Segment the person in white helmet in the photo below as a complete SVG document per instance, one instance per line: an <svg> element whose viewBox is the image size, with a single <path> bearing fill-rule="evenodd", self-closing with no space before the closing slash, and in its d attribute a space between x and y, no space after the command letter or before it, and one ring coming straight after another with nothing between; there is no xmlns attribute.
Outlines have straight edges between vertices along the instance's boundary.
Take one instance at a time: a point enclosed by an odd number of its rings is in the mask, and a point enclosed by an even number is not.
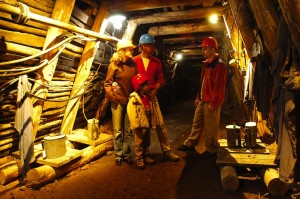
<svg viewBox="0 0 300 199"><path fill-rule="evenodd" d="M212 37L207 37L201 42L202 53L205 60L203 64L202 70L200 78L200 88L197 96L195 101L196 109L194 114L193 123L190 135L188 137L181 146L178 147L178 150L183 151L191 151L195 150L199 153L203 155L208 156L216 153L218 142L218 138L220 130L219 123L220 125L220 115L221 107L225 97L226 72L226 68L224 64L220 58L217 52L218 46L216 39Z"/></svg>
<svg viewBox="0 0 300 199"><path fill-rule="evenodd" d="M150 92L149 92L151 99L152 103L153 103L159 108L159 106L157 98L157 94L159 90L164 84L165 82L161 64L161 61L157 58L153 56L154 50L155 50L154 45L155 41L153 36L149 34L145 34L140 37L139 46L142 52L138 55L132 58L136 63L138 73L143 74L149 79L148 81L150 88ZM162 123L161 125L156 127L156 130L158 137L164 156L171 161L177 161L181 158L171 151L169 138L164 124ZM145 158L145 163L153 163L153 160L149 157Z"/></svg>
<svg viewBox="0 0 300 199"><path fill-rule="evenodd" d="M117 44L117 52L114 53L110 61L105 81L104 82L104 87L106 94L107 99L111 102L111 106L112 118L114 133L113 138L114 138L114 142L115 162L117 166L121 166L123 161L129 162L131 154L130 148L130 144L132 139L132 133L130 129L130 125L127 113L127 109L128 99L129 95L134 91L131 81L132 78L137 72L135 65L135 63L132 59L133 50L136 46L131 43L133 42L123 39L125 40L120 40Z"/></svg>

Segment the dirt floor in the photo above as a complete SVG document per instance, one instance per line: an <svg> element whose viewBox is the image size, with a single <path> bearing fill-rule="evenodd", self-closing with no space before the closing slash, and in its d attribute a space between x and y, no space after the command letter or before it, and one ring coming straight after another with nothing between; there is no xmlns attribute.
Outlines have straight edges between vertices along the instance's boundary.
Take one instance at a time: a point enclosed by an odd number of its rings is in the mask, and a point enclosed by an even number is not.
<svg viewBox="0 0 300 199"><path fill-rule="evenodd" d="M164 160L154 130L152 136L152 141L150 150L158 164L150 166L143 170L138 170L134 164L130 164L124 163L120 166L116 166L113 152L109 152L104 156L70 173L63 177L36 190L27 188L22 186L7 192L3 194L0 198L39 198L44 199L53 198L58 199L62 198L71 199L80 198L123 199L154 199L224 199L236 199L277 198L271 196L259 176L255 171L250 171L251 175L240 179L239 189L236 191L226 191L222 189L219 167L216 164L216 156L205 157L201 157L195 152L188 152L188 153L177 151L177 147L181 144L190 132L194 110L193 101L185 101L176 103L164 109L164 117L166 126L169 132L172 148L181 158L179 162L171 162ZM231 107L231 112L228 110L224 111L222 118L223 124L229 122L229 116L236 118L241 118L234 113L233 107ZM288 196L280 198L291 198Z"/></svg>

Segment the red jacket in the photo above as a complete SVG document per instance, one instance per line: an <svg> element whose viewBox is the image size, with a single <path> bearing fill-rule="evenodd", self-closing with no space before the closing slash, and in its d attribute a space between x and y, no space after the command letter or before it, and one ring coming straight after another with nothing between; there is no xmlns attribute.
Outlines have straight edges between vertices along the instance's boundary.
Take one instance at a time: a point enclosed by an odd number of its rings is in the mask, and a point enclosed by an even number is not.
<svg viewBox="0 0 300 199"><path fill-rule="evenodd" d="M136 55L138 56L133 57L133 59L136 63L138 73L140 73L146 75L149 79L149 83L150 89L154 89L155 88L157 83L159 83L163 86L165 82L165 81L162 69L161 62L159 59L153 56L150 56L149 59L150 59L147 71L145 71L145 69L141 55Z"/></svg>
<svg viewBox="0 0 300 199"><path fill-rule="evenodd" d="M206 61L204 61L204 63L201 74L200 79L200 91L198 95L198 98L214 107L220 105L224 102L225 94L226 72L226 68L224 64L221 59L217 56L216 57L210 64ZM201 92L202 94L202 99L201 96Z"/></svg>

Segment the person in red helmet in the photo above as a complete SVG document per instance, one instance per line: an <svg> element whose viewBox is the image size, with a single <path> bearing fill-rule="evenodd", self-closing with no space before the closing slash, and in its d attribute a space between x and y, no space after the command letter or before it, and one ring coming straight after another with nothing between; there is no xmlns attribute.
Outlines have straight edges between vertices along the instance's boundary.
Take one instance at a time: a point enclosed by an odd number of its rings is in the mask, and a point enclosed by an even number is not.
<svg viewBox="0 0 300 199"><path fill-rule="evenodd" d="M143 74L136 74L132 79L133 87L135 91L130 94L127 109L129 119L131 126L131 130L133 130L135 146L135 154L136 164L139 169L145 169L145 160L146 162L148 157L147 154L147 148L150 144L150 128L153 127L155 128L157 119L156 115L152 114L153 113L152 106L149 95L148 96L150 89L148 81L150 79Z"/></svg>
<svg viewBox="0 0 300 199"><path fill-rule="evenodd" d="M196 109L194 114L193 123L190 135L188 137L181 146L178 147L178 150L185 151L196 151L204 156L209 155L216 153L216 151L218 144L218 138L220 130L219 124L220 122L220 113L221 107L225 97L226 69L225 65L219 57L217 52L218 48L218 44L215 38L211 37L207 37L201 42L202 53L205 60L203 63L202 70L200 78L200 88L197 96L195 102Z"/></svg>
<svg viewBox="0 0 300 199"><path fill-rule="evenodd" d="M157 96L159 89L164 85L165 81L161 64L161 61L157 58L153 56L154 51L155 49L154 45L155 41L153 36L149 34L143 34L139 40L139 46L142 53L132 58L136 64L138 73L143 74L149 78L148 82L150 87L150 91L149 94L151 98L152 103L156 106L158 111L160 112ZM163 152L164 157L171 161L177 161L181 158L171 151L170 143L166 128L163 122L161 125L157 125L156 128L157 135ZM147 164L154 161L149 157L145 160ZM149 154L149 150L147 153Z"/></svg>

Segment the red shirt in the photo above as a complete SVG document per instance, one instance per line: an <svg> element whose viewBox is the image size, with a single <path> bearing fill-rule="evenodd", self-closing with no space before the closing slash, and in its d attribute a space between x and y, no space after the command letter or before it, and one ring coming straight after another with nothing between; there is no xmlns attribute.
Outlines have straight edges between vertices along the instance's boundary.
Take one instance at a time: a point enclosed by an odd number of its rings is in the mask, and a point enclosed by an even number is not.
<svg viewBox="0 0 300 199"><path fill-rule="evenodd" d="M141 95L141 100L147 112L148 111L151 109L150 98L146 95L142 96Z"/></svg>
<svg viewBox="0 0 300 199"><path fill-rule="evenodd" d="M163 86L165 82L165 81L162 69L161 62L159 59L153 56L150 56L149 59L149 64L147 70L145 70L145 69L141 55L138 55L132 58L136 62L137 72L146 75L149 79L148 84L149 82L150 89L154 89L155 88L157 83L159 83Z"/></svg>
<svg viewBox="0 0 300 199"><path fill-rule="evenodd" d="M201 92L202 94L202 101L208 103L212 106L215 107L223 103L224 101L225 95L226 73L226 68L224 64L220 58L217 55L214 60L210 63L206 60L204 63L201 74L200 81L200 91L198 96L200 100Z"/></svg>

